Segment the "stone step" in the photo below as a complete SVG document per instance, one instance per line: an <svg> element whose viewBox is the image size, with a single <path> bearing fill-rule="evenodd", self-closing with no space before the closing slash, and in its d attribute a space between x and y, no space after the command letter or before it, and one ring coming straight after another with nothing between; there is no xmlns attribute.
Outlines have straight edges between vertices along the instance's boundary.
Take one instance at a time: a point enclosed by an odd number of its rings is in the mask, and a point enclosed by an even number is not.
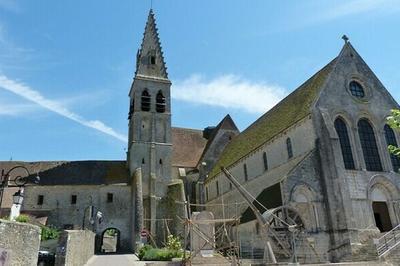
<svg viewBox="0 0 400 266"><path fill-rule="evenodd" d="M192 258L191 263L192 261L192 265L200 265L221 266L225 266L231 265L230 261L228 259L221 256L207 257L195 256L197 257Z"/></svg>

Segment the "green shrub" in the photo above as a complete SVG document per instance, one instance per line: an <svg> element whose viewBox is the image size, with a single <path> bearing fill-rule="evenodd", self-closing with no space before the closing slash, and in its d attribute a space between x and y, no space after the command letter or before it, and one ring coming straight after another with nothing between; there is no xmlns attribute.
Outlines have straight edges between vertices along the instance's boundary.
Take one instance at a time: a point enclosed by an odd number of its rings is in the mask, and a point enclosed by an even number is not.
<svg viewBox="0 0 400 266"><path fill-rule="evenodd" d="M172 250L178 251L182 249L181 241L180 241L179 237L176 237L172 235L168 235L167 239L166 248Z"/></svg>
<svg viewBox="0 0 400 266"><path fill-rule="evenodd" d="M151 245L145 245L139 249L138 256L139 259L142 260L144 256L147 251L153 248Z"/></svg>
<svg viewBox="0 0 400 266"><path fill-rule="evenodd" d="M53 227L42 226L41 235L41 240L45 240L56 239L59 237L60 233L61 232L57 229Z"/></svg>
<svg viewBox="0 0 400 266"><path fill-rule="evenodd" d="M147 261L169 261L173 259L171 258L179 258L183 256L183 252L182 251L172 250L165 248L161 249L153 248L146 251L142 259L142 260Z"/></svg>
<svg viewBox="0 0 400 266"><path fill-rule="evenodd" d="M116 229L108 229L106 232L107 235L110 236L115 236L117 233Z"/></svg>
<svg viewBox="0 0 400 266"><path fill-rule="evenodd" d="M19 216L15 218L15 221L22 223L28 223L30 221L30 217L27 215L22 214L20 215Z"/></svg>

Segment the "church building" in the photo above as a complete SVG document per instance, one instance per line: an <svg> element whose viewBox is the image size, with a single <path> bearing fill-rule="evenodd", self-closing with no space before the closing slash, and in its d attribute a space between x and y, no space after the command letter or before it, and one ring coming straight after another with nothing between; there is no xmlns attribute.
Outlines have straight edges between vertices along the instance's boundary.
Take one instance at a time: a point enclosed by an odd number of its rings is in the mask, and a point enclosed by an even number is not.
<svg viewBox="0 0 400 266"><path fill-rule="evenodd" d="M261 254L264 247L260 234L260 225L248 205L220 169L224 166L253 198L253 202L270 224L272 247L277 257L287 259L293 252L292 240L289 236L288 225L295 225L298 230L295 238L298 256L308 262L366 260L376 252L376 247L370 244L372 240L391 230L400 223L400 174L400 159L388 153L388 145L398 145L400 135L385 123L392 109L400 108L398 104L351 44L347 38L342 49L335 58L270 110L240 133L230 115L225 116L218 125L208 127L203 130L171 127L171 86L153 11L150 9L142 42L136 55L136 69L129 93L127 159L118 161L54 161L34 162L0 161L0 169L8 170L17 165L24 165L32 175L40 175L40 184L26 186L22 212L47 219L47 224L66 229L92 229L98 236L97 250L102 251L102 238L108 229L115 229L118 233L117 251L134 250L142 232L146 232L158 242L165 241L166 232L182 234L182 223L176 218L188 215L183 202L197 203L191 210L205 209L213 212L215 218L240 217L240 224L234 229L240 240L241 255L248 251ZM5 189L2 214L9 212L13 193L19 188ZM102 212L101 223L91 221L94 212Z"/></svg>

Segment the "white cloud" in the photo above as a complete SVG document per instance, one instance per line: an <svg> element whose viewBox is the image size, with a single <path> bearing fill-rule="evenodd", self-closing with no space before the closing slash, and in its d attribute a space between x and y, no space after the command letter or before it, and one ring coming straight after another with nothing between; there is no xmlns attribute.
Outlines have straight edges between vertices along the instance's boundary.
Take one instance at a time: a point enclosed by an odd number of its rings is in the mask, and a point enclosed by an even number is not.
<svg viewBox="0 0 400 266"><path fill-rule="evenodd" d="M92 128L111 136L119 140L126 142L127 138L126 136L118 133L113 129L102 122L97 120L87 120L79 115L69 110L63 105L60 102L48 99L41 95L40 92L34 90L28 86L16 81L9 79L5 75L0 75L0 87L6 90L18 95L43 107L49 110L67 118L87 127Z"/></svg>
<svg viewBox="0 0 400 266"><path fill-rule="evenodd" d="M345 1L343 4L334 6L326 12L322 12L320 15L315 17L316 21L325 20L332 20L347 16L352 15L360 14L369 12L380 13L390 13L400 11L400 6L398 0L354 0L350 1Z"/></svg>
<svg viewBox="0 0 400 266"><path fill-rule="evenodd" d="M239 109L251 113L261 114L267 111L282 99L286 94L285 90L279 86L268 84L264 82L256 82L250 81L235 75L223 75L210 80L205 79L199 75L193 75L186 79L181 81L175 81L172 90L172 97L176 99L194 103L214 106L218 106L231 109Z"/></svg>
<svg viewBox="0 0 400 266"><path fill-rule="evenodd" d="M0 102L0 116L17 116L19 115L31 113L37 109L35 105L31 104L10 104L2 102Z"/></svg>

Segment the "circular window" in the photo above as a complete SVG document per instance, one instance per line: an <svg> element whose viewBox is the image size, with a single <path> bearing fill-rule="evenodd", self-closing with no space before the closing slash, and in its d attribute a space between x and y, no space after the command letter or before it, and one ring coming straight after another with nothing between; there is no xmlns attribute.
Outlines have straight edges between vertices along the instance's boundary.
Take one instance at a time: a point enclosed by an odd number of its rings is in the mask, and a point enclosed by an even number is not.
<svg viewBox="0 0 400 266"><path fill-rule="evenodd" d="M360 83L359 83L355 81L351 81L349 85L350 93L354 96L358 98L364 98L365 96L365 92L363 88Z"/></svg>

